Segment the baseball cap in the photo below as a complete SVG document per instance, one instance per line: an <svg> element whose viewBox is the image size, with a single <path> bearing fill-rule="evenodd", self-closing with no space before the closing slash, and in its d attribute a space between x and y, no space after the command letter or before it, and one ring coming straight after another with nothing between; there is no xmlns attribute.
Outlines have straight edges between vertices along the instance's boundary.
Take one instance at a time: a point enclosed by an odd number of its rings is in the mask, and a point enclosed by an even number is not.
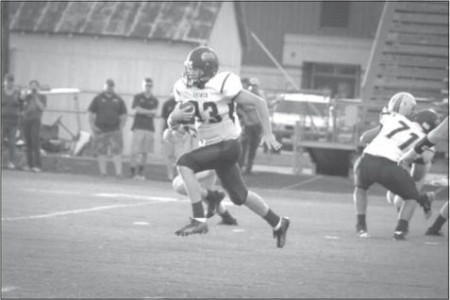
<svg viewBox="0 0 450 300"><path fill-rule="evenodd" d="M106 81L106 85L109 86L115 86L115 82L111 79L107 79Z"/></svg>

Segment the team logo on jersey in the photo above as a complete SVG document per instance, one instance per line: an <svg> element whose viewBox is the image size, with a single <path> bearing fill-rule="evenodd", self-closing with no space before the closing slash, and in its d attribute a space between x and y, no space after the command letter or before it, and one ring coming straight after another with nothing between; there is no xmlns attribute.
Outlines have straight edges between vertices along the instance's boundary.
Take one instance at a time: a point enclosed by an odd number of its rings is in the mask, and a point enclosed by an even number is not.
<svg viewBox="0 0 450 300"><path fill-rule="evenodd" d="M208 93L206 92L194 92L194 97L196 98L200 98L205 99L203 98L208 98Z"/></svg>

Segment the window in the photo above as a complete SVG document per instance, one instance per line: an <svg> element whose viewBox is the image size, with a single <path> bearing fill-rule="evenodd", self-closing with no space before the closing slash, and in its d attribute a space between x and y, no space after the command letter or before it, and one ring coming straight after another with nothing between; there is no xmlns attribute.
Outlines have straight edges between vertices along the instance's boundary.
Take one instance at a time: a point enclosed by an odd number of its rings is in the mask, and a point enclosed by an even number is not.
<svg viewBox="0 0 450 300"><path fill-rule="evenodd" d="M344 98L355 98L359 96L359 91L361 68L357 65L345 65L333 64L317 63L305 62L303 66L302 83L302 88L305 89L322 90L328 93L333 97Z"/></svg>
<svg viewBox="0 0 450 300"><path fill-rule="evenodd" d="M350 8L350 2L344 1L332 1L328 2L324 0L321 4L321 10L320 23L321 27L328 27L347 28L349 24Z"/></svg>

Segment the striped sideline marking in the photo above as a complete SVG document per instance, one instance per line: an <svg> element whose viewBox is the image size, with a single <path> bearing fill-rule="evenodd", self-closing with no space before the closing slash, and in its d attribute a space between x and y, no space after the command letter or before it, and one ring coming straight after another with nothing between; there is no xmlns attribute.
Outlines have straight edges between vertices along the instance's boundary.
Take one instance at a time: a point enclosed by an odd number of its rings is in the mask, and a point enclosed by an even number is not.
<svg viewBox="0 0 450 300"><path fill-rule="evenodd" d="M100 206L86 209L78 209L74 210L57 212L53 213L38 215L27 216L17 217L8 217L2 218L2 222L5 221L13 221L35 219L39 219L50 218L65 215L77 214L89 212L105 210L118 208L142 206L160 202L166 202L179 201L175 198L163 197L145 197L148 202L143 202L131 204L120 204L104 206ZM110 196L113 195L120 195L121 198L124 195L133 196L135 195L121 194L105 194Z"/></svg>
<svg viewBox="0 0 450 300"><path fill-rule="evenodd" d="M286 187L281 188L284 189L290 189L296 187L302 186L306 184L321 178L323 177L319 175L314 177L300 182Z"/></svg>

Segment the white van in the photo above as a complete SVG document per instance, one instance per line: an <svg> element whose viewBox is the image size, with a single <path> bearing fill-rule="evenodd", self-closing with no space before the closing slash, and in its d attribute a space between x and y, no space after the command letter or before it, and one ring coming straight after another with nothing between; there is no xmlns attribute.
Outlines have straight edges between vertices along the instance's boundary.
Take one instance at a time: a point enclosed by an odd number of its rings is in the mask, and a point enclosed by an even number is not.
<svg viewBox="0 0 450 300"><path fill-rule="evenodd" d="M272 116L272 124L274 133L279 141L285 146L289 148L292 144L292 139L295 129L296 123L299 122L303 130L311 132L311 135L315 137L319 140L324 137L332 128L333 121L331 115L331 102L330 97L322 95L302 93L290 93L280 95Z"/></svg>

